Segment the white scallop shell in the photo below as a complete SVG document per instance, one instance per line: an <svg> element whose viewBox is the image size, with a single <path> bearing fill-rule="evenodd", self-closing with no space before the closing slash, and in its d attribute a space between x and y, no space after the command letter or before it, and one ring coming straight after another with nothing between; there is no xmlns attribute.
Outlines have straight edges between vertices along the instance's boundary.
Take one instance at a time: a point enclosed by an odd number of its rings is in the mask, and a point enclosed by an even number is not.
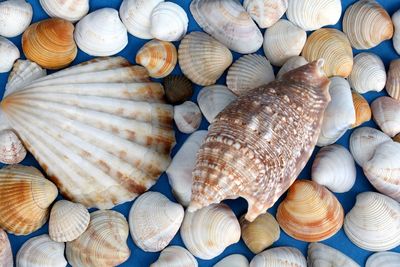
<svg viewBox="0 0 400 267"><path fill-rule="evenodd" d="M356 262L349 257L338 250L324 244L320 243L311 243L308 247L307 266L310 267L361 267Z"/></svg>
<svg viewBox="0 0 400 267"><path fill-rule="evenodd" d="M110 8L102 8L90 13L77 23L75 29L74 36L77 46L84 52L93 56L108 56L116 54L125 48L128 43L128 37L126 28L119 18L117 10Z"/></svg>
<svg viewBox="0 0 400 267"><path fill-rule="evenodd" d="M14 62L20 57L20 53L19 50L12 42L5 38L0 36L0 73L3 73L8 72L12 69Z"/></svg>
<svg viewBox="0 0 400 267"><path fill-rule="evenodd" d="M288 6L288 0L244 0L243 5L246 10L257 24L261 28L266 28L270 27L278 21L283 15L286 11Z"/></svg>
<svg viewBox="0 0 400 267"><path fill-rule="evenodd" d="M212 267L249 267L249 263L247 259L247 258L242 255L238 254L234 254L224 258Z"/></svg>
<svg viewBox="0 0 400 267"><path fill-rule="evenodd" d="M45 12L51 17L56 17L64 19L73 22L75 22L79 20L87 14L89 10L89 0L40 0L40 3Z"/></svg>
<svg viewBox="0 0 400 267"><path fill-rule="evenodd" d="M190 101L187 101L182 104L175 106L174 107L174 120L177 127L181 132L188 134L192 133L198 129L200 125L202 118L202 114L198 106L194 103Z"/></svg>
<svg viewBox="0 0 400 267"><path fill-rule="evenodd" d="M374 121L376 122L383 132L391 137L393 137L399 133L400 133L400 101L387 96L380 97L371 103L371 107Z"/></svg>
<svg viewBox="0 0 400 267"><path fill-rule="evenodd" d="M265 31L263 46L264 52L267 58L273 65L277 66L281 66L291 57L300 55L306 42L307 36L306 32L302 29L295 25L291 22L284 19L279 20L279 21Z"/></svg>
<svg viewBox="0 0 400 267"><path fill-rule="evenodd" d="M272 248L264 251L254 257L250 263L250 267L306 267L307 263L305 258L301 252L297 248L291 247L275 247L277 248Z"/></svg>
<svg viewBox="0 0 400 267"><path fill-rule="evenodd" d="M393 14L392 17L392 21L395 29L393 37L393 44L394 48L399 56L400 54L400 10L399 10Z"/></svg>
<svg viewBox="0 0 400 267"><path fill-rule="evenodd" d="M9 0L0 2L0 35L9 38L17 36L23 33L30 24L32 19L33 13L32 5L24 0Z"/></svg>
<svg viewBox="0 0 400 267"><path fill-rule="evenodd" d="M277 79L279 79L284 74L288 72L304 65L308 64L308 62L304 57L300 56L295 56L290 58L289 58L280 69L277 75Z"/></svg>
<svg viewBox="0 0 400 267"><path fill-rule="evenodd" d="M365 267L399 267L400 265L400 253L392 252L379 252L372 254L367 260Z"/></svg>
<svg viewBox="0 0 400 267"><path fill-rule="evenodd" d="M13 267L13 256L10 242L6 232L2 229L0 227L0 266L3 267Z"/></svg>
<svg viewBox="0 0 400 267"><path fill-rule="evenodd" d="M171 246L166 248L161 252L159 257L157 261L150 265L150 267L197 267L198 265L197 261L190 252L185 249L185 248L177 246Z"/></svg>
<svg viewBox="0 0 400 267"><path fill-rule="evenodd" d="M18 136L11 130L10 129L6 129L1 131L0 132L0 162L6 164L17 164L21 162L26 156L26 150Z"/></svg>

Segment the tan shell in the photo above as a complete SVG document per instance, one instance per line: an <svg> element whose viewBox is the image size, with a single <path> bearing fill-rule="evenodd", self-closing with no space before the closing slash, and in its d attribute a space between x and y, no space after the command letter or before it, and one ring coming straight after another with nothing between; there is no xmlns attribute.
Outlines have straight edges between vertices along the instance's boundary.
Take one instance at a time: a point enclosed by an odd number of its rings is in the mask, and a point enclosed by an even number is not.
<svg viewBox="0 0 400 267"><path fill-rule="evenodd" d="M0 73L6 73L10 71L12 69L14 62L20 58L20 53L18 48L14 43L7 39L1 36L0 37ZM3 24L2 27L4 27Z"/></svg>
<svg viewBox="0 0 400 267"><path fill-rule="evenodd" d="M372 112L369 104L367 100L360 94L354 91L352 91L352 95L354 108L356 113L356 120L352 127L355 128L361 125L366 122L370 121L372 116Z"/></svg>
<svg viewBox="0 0 400 267"><path fill-rule="evenodd" d="M0 162L6 164L17 164L21 162L26 156L26 150L19 138L12 130L2 130L4 131L0 131Z"/></svg>
<svg viewBox="0 0 400 267"><path fill-rule="evenodd" d="M400 101L386 96L384 96L379 98L372 102L371 106L374 120L382 130L385 133L391 137L393 137L399 133L400 133Z"/></svg>
<svg viewBox="0 0 400 267"><path fill-rule="evenodd" d="M290 58L289 58L280 69L278 73L277 74L277 79L281 78L284 74L299 67L306 65L308 62L304 57L300 56L295 56Z"/></svg>
<svg viewBox="0 0 400 267"><path fill-rule="evenodd" d="M241 197L246 199L249 207L246 216L247 220L252 221L260 214L265 213L288 188L303 168L311 155L318 138L321 127L324 112L330 100L328 91L329 81L325 76L322 70L323 61L314 62L282 76L282 78L267 85L253 90L234 101L216 117L210 127L209 132L198 154L196 167L193 172L194 182L192 189L192 198L189 210L194 211L214 203L218 203L225 199Z"/></svg>
<svg viewBox="0 0 400 267"><path fill-rule="evenodd" d="M13 267L13 256L11 247L10 242L8 238L7 234L4 230L0 228L0 266L5 267Z"/></svg>
<svg viewBox="0 0 400 267"><path fill-rule="evenodd" d="M159 257L157 261L150 265L150 267L197 267L198 265L197 261L191 253L184 248L183 247L175 246L171 246L166 248L161 252Z"/></svg>
<svg viewBox="0 0 400 267"><path fill-rule="evenodd" d="M305 258L301 252L297 248L291 247L277 247L266 250L259 254L254 257L250 263L250 267L306 267L307 263Z"/></svg>
<svg viewBox="0 0 400 267"><path fill-rule="evenodd" d="M164 85L165 95L167 102L173 104L180 104L186 101L190 100L193 94L193 85L190 80L183 75L169 75L168 77L164 78L163 85Z"/></svg>
<svg viewBox="0 0 400 267"><path fill-rule="evenodd" d="M357 263L347 256L338 250L324 244L320 243L311 243L308 247L307 266L310 267L361 267Z"/></svg>
<svg viewBox="0 0 400 267"><path fill-rule="evenodd" d="M393 140L400 143L400 134L397 134L394 138L393 136Z"/></svg>
<svg viewBox="0 0 400 267"><path fill-rule="evenodd" d="M400 101L400 59L396 59L392 61L391 61L387 77L386 88L387 93L393 98Z"/></svg>
<svg viewBox="0 0 400 267"><path fill-rule="evenodd" d="M267 28L273 25L283 16L287 9L288 5L288 0L244 0L243 6L260 28Z"/></svg>
<svg viewBox="0 0 400 267"><path fill-rule="evenodd" d="M392 21L395 29L393 37L393 46L396 52L400 55L400 12L398 9L392 16Z"/></svg>

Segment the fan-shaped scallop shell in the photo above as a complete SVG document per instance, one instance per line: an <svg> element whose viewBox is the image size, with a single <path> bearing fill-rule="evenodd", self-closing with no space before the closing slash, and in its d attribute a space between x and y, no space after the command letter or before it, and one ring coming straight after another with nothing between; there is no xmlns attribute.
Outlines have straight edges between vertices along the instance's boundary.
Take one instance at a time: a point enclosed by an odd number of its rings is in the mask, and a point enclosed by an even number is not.
<svg viewBox="0 0 400 267"><path fill-rule="evenodd" d="M372 112L368 102L362 95L354 91L352 91L352 93L353 103L356 115L356 119L355 123L351 126L354 128L357 127L361 125L365 122L370 121L372 116Z"/></svg>
<svg viewBox="0 0 400 267"><path fill-rule="evenodd" d="M297 248L291 247L275 247L277 248L272 248L265 251L255 256L250 263L250 267L306 267L307 263L305 258L301 252Z"/></svg>
<svg viewBox="0 0 400 267"><path fill-rule="evenodd" d="M391 61L387 77L386 86L386 90L389 95L393 98L400 101L400 59L394 59L396 60Z"/></svg>
<svg viewBox="0 0 400 267"><path fill-rule="evenodd" d="M11 130L4 130L0 131L0 162L6 164L17 164L19 163L25 158L26 154L26 150L22 143L16 134Z"/></svg>
<svg viewBox="0 0 400 267"><path fill-rule="evenodd" d="M304 180L296 180L289 189L287 196L279 206L276 216L280 226L287 234L296 239L308 242L318 242L329 238L337 233L341 228L343 224L344 212L340 203L332 193L324 187L312 181Z"/></svg>
<svg viewBox="0 0 400 267"><path fill-rule="evenodd" d="M400 259L400 253L392 252L379 252L372 254L367 260L365 267L380 267L384 266L391 267L395 267L399 265Z"/></svg>
<svg viewBox="0 0 400 267"><path fill-rule="evenodd" d="M183 75L169 75L169 76L165 78L163 82L165 91L165 96L167 101L172 104L180 104L186 101L190 100L193 94L193 85L190 80Z"/></svg>
<svg viewBox="0 0 400 267"><path fill-rule="evenodd" d="M13 253L12 255L11 245L6 232L2 229L0 227L0 266L5 267L13 267Z"/></svg>
<svg viewBox="0 0 400 267"><path fill-rule="evenodd" d="M66 246L66 256L69 263L73 266L97 267L100 266L116 266L126 261L130 255L130 250L126 244L129 233L129 226L124 216L116 211L106 210L100 210L90 214L90 221L89 226L85 232L77 239L71 242L68 242Z"/></svg>
<svg viewBox="0 0 400 267"><path fill-rule="evenodd" d="M226 257L221 260L216 264L212 267L249 267L249 263L247 259L247 258L242 255L238 254L233 254L231 255Z"/></svg>
<svg viewBox="0 0 400 267"><path fill-rule="evenodd" d="M89 10L89 0L40 0L40 3L45 12L51 17L56 17L64 19L73 22L75 22L79 20L87 14Z"/></svg>
<svg viewBox="0 0 400 267"><path fill-rule="evenodd" d="M30 24L32 19L33 13L32 5L24 0L9 0L7 1L2 1L0 4L0 24L1 26L0 31L0 35L8 38L15 37L23 33Z"/></svg>
<svg viewBox="0 0 400 267"><path fill-rule="evenodd" d="M392 20L394 27L393 44L393 46L397 53L400 55L400 12L399 10L392 15Z"/></svg>
<svg viewBox="0 0 400 267"><path fill-rule="evenodd" d="M174 106L174 120L177 127L181 132L188 134L192 133L198 129L201 123L202 118L202 114L198 106L194 103L190 101L187 101L180 105Z"/></svg>
<svg viewBox="0 0 400 267"><path fill-rule="evenodd" d="M349 267L361 267L355 261L338 250L321 243L312 243L308 245L307 267L340 267L344 266Z"/></svg>
<svg viewBox="0 0 400 267"><path fill-rule="evenodd" d="M374 120L382 130L385 133L391 137L393 137L400 132L400 101L386 96L384 96L379 98L372 102L371 107Z"/></svg>
<svg viewBox="0 0 400 267"><path fill-rule="evenodd" d="M287 9L288 5L288 0L244 0L243 5L246 10L257 24L261 28L267 28L273 25L283 16Z"/></svg>
<svg viewBox="0 0 400 267"><path fill-rule="evenodd" d="M12 42L5 38L0 36L0 73L2 73L9 72L12 68L15 61L20 57L20 53L18 49Z"/></svg>
<svg viewBox="0 0 400 267"><path fill-rule="evenodd" d="M261 32L248 14L238 0L193 0L190 5L191 12L194 18L203 30L225 45L230 49L238 53L247 54L255 52L262 46L263 39Z"/></svg>
<svg viewBox="0 0 400 267"><path fill-rule="evenodd" d="M295 56L290 58L289 58L280 69L278 73L277 74L277 79L281 78L284 74L299 67L306 65L308 62L304 57L300 56Z"/></svg>
<svg viewBox="0 0 400 267"><path fill-rule="evenodd" d="M357 195L355 206L347 213L344 223L344 230L347 236L354 244L363 249L371 251L383 251L392 249L400 245L400 204L391 198L381 194L373 192L365 192Z"/></svg>
<svg viewBox="0 0 400 267"><path fill-rule="evenodd" d="M183 247L175 246L171 246L166 248L161 252L159 257L157 261L150 265L150 267L197 267L198 265L197 261L191 253L184 248Z"/></svg>

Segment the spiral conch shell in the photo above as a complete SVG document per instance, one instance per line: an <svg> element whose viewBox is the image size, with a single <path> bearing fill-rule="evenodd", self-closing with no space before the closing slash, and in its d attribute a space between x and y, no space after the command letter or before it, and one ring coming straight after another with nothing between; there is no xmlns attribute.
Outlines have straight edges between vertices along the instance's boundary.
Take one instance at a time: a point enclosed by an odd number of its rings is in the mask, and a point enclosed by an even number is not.
<svg viewBox="0 0 400 267"><path fill-rule="evenodd" d="M48 15L52 17L56 17L64 19L73 22L75 22L79 20L87 14L89 10L89 0L40 0L40 4Z"/></svg>
<svg viewBox="0 0 400 267"><path fill-rule="evenodd" d="M24 0L9 0L7 1L2 1L0 4L0 24L1 26L0 31L0 35L8 38L15 37L23 33L30 24L32 19L33 13L32 5Z"/></svg>
<svg viewBox="0 0 400 267"><path fill-rule="evenodd" d="M17 164L19 163L25 158L26 154L26 150L25 148L16 134L11 130L2 130L4 131L0 131L0 162L6 164Z"/></svg>
<svg viewBox="0 0 400 267"><path fill-rule="evenodd" d="M4 230L0 228L0 266L5 267L13 267L13 256L9 239L8 238L7 234Z"/></svg>
<svg viewBox="0 0 400 267"><path fill-rule="evenodd" d="M383 96L373 101L371 105L372 111L373 116L374 120L382 130L385 133L391 137L393 137L400 132L400 101L386 96Z"/></svg>
<svg viewBox="0 0 400 267"><path fill-rule="evenodd" d="M400 253L392 252L377 252L368 257L365 267L381 267L383 266L396 267L400 261Z"/></svg>
<svg viewBox="0 0 400 267"><path fill-rule="evenodd" d="M321 243L312 243L308 245L307 267L340 267L344 266L349 267L361 267L357 263L347 256L338 250L328 246Z"/></svg>
<svg viewBox="0 0 400 267"><path fill-rule="evenodd" d="M398 9L392 16L392 21L395 29L393 37L393 44L394 48L399 55L400 55L400 12Z"/></svg>
<svg viewBox="0 0 400 267"><path fill-rule="evenodd" d="M276 23L283 15L286 11L288 7L288 0L244 0L243 6L260 28L266 28L270 27Z"/></svg>
<svg viewBox="0 0 400 267"><path fill-rule="evenodd" d="M233 254L229 256L228 256L221 260L216 264L212 267L249 267L249 263L247 259L247 258L242 255L238 254Z"/></svg>
<svg viewBox="0 0 400 267"><path fill-rule="evenodd" d="M386 86L386 90L389 95L393 98L400 101L400 59L396 59L392 61L391 61L387 77Z"/></svg>
<svg viewBox="0 0 400 267"><path fill-rule="evenodd" d="M352 91L352 93L353 103L356 115L356 120L352 127L353 128L357 127L361 125L365 122L370 121L372 117L372 112L369 104L367 100L360 94L354 91Z"/></svg>
<svg viewBox="0 0 400 267"><path fill-rule="evenodd" d="M197 267L198 265L197 261L191 253L184 248L183 247L175 246L171 246L166 248L160 253L160 256L157 261L150 265L150 267Z"/></svg>
<svg viewBox="0 0 400 267"><path fill-rule="evenodd" d="M12 42L5 38L0 36L0 73L3 73L8 72L12 69L14 62L20 57L20 53L19 50Z"/></svg>
<svg viewBox="0 0 400 267"><path fill-rule="evenodd" d="M275 247L277 248L272 248L265 251L255 256L250 263L250 267L306 267L307 263L305 258L301 252L297 248L291 247Z"/></svg>
<svg viewBox="0 0 400 267"><path fill-rule="evenodd" d="M255 89L235 100L216 117L211 125L208 135L198 154L197 164L193 172L194 182L192 189L192 198L189 210L194 211L214 203L218 203L225 199L242 197L247 200L249 207L246 217L247 221L252 221L274 204L293 182L307 162L316 144L321 127L324 112L330 100L328 89L329 83L322 70L323 61L320 60L299 68L284 75L280 79L270 83L266 86Z"/></svg>

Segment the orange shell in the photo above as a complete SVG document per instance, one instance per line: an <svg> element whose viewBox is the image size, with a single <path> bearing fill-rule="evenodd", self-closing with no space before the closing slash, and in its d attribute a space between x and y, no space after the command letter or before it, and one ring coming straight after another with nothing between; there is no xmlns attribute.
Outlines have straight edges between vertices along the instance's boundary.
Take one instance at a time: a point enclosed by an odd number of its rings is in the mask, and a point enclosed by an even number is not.
<svg viewBox="0 0 400 267"><path fill-rule="evenodd" d="M359 126L365 122L370 121L372 116L372 112L368 102L367 101L363 96L358 93L352 90L352 94L353 102L356 114L356 122L351 126L354 128Z"/></svg>

